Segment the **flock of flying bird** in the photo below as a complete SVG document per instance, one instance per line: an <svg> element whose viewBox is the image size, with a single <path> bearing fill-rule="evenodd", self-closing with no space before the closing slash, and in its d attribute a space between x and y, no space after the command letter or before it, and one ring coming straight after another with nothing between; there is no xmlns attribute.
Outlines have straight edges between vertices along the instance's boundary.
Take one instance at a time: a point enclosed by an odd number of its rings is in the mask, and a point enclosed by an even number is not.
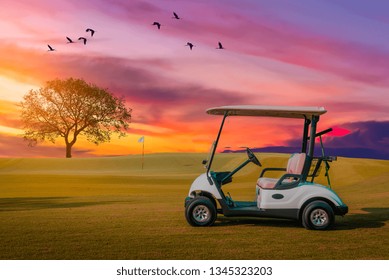
<svg viewBox="0 0 389 280"><path fill-rule="evenodd" d="M93 37L93 36L95 32L96 31L90 28L87 28L86 31L87 33L90 32L90 36ZM84 45L86 45L87 39L86 37L79 37L78 40L82 40ZM74 43L76 42L69 37L66 37L67 41L67 43ZM47 45L49 49L48 51L55 51L55 50L52 46L48 44L49 45Z"/></svg>
<svg viewBox="0 0 389 280"><path fill-rule="evenodd" d="M159 28L160 30L162 25L159 22L155 21L152 25L153 25L157 26L158 30ZM194 43L188 42L187 43L185 46L189 46L190 50L192 50L195 45L192 44ZM178 20L181 19L177 14L178 13L173 12L173 17L171 17ZM218 48L216 49L224 49L224 48L221 42L218 42Z"/></svg>
<svg viewBox="0 0 389 280"><path fill-rule="evenodd" d="M91 29L92 28L87 28L86 31L88 34L90 31L90 37L93 37L95 30ZM192 43L190 42L186 42L188 43L184 46L188 46L191 51L195 45ZM87 42L87 38L85 37L79 37L78 40L82 40L82 41L85 46ZM162 26L159 22L155 21L152 25L154 25L159 29L157 30L161 29L161 25ZM177 14L178 13L173 12L173 18L178 20L181 19ZM76 43L70 37L66 37L67 41L67 43ZM218 46L217 49L224 49L224 48L221 42L218 42ZM47 51L55 51L55 49L50 45L48 45L49 50Z"/></svg>

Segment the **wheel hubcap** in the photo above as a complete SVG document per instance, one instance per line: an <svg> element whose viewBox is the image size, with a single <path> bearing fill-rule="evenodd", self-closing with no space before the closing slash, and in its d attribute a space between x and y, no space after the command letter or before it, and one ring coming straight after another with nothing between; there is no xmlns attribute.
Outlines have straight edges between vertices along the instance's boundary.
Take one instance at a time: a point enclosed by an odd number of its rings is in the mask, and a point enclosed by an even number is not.
<svg viewBox="0 0 389 280"><path fill-rule="evenodd" d="M327 212L322 209L315 209L311 214L311 222L316 226L324 226L328 224L329 220L329 218Z"/></svg>
<svg viewBox="0 0 389 280"><path fill-rule="evenodd" d="M193 211L193 216L196 221L199 222L203 223L208 221L210 218L210 213L208 207L207 207L203 205L199 205L195 207Z"/></svg>

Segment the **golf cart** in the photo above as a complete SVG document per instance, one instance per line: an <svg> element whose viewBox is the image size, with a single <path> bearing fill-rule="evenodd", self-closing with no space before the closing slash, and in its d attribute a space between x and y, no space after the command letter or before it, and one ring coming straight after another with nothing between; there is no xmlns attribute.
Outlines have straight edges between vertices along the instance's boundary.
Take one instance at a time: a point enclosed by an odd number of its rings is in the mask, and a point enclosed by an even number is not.
<svg viewBox="0 0 389 280"><path fill-rule="evenodd" d="M219 115L223 116L220 128L216 138L212 145L208 160L202 161L207 171L195 179L190 188L189 193L185 200L185 215L188 223L193 226L210 226L214 224L218 213L228 217L266 217L299 220L306 229L323 230L330 228L334 223L336 215L344 215L348 212L348 208L331 188L314 182L315 176L323 163L328 169L329 163L337 158L325 156L322 145L323 154L319 156L314 156L315 139L332 130L330 129L316 133L317 126L320 116L327 111L322 107L261 106L240 105L242 106L226 106L208 109L207 113L213 115ZM301 150L291 155L285 168L267 168L263 169L256 183L255 190L255 198L251 201L235 201L223 192L223 186L231 182L233 175L250 163L262 166L258 158L250 149L246 147L247 159L232 171L215 172L211 170L213 161L226 118L233 116L268 117L300 119L304 121ZM282 171L286 172L279 178L265 177L273 171Z"/></svg>

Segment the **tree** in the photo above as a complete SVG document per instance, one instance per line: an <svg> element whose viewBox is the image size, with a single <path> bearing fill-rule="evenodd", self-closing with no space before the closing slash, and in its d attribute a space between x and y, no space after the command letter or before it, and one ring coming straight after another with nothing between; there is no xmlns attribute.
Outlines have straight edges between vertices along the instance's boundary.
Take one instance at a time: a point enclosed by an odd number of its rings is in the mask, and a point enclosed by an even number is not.
<svg viewBox="0 0 389 280"><path fill-rule="evenodd" d="M128 128L131 120L131 109L125 106L124 99L116 97L106 90L100 88L95 85L86 83L84 80L70 78L66 80L57 79L47 82L46 86L37 90L30 90L23 98L21 105L21 116L24 127L24 133L23 138L28 141L30 146L34 146L39 142L47 141L55 142L56 138L60 137L64 138L66 149L66 157L71 159L72 153L72 147L80 136L85 136L87 140L96 144L110 141L112 133L117 133L121 136L125 136L125 132Z"/></svg>

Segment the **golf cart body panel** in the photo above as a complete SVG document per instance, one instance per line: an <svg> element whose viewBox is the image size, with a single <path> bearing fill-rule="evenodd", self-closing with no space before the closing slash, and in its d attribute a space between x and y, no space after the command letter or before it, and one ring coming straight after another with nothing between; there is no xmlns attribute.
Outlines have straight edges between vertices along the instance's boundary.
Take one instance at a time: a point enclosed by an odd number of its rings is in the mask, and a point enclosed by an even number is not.
<svg viewBox="0 0 389 280"><path fill-rule="evenodd" d="M185 213L188 223L194 226L203 226L212 225L216 219L216 214L220 213L227 217L238 216L273 217L300 220L306 229L328 229L334 222L334 215L344 215L348 212L348 208L334 191L328 187L313 182L321 163L325 162L327 170L326 175L328 175L328 162L332 162L332 157L326 157L322 146L322 157L314 157L315 140L318 136L322 145L321 135L331 131L330 129L316 133L316 127L321 115L327 112L323 107L262 106L252 105L236 105L232 106L225 106L208 109L207 113L213 115L222 115L223 117L216 139L212 144L208 160L204 161L206 172L197 177L192 184L185 202ZM232 116L269 117L303 119L304 121L301 150L291 155L286 168L264 168L261 173L256 183L252 182L255 189L255 195L253 201L233 201L230 195L226 196L223 191L223 185L231 182L233 175L251 162L257 165L262 166L255 154L247 147L246 151L249 158L232 171L224 172L215 172L211 170L213 160L226 118ZM269 171L282 171L286 172L279 178L265 177ZM312 164L316 159L317 165ZM314 168L312 172L311 164Z"/></svg>
<svg viewBox="0 0 389 280"><path fill-rule="evenodd" d="M312 198L316 198L329 201L335 206L339 206L343 204L337 195L330 189L324 186L316 184L309 184L305 183L297 187L290 189L283 190L269 189L260 189L260 192L257 198L257 204L258 208L271 209L284 209L296 208L300 209L304 204L307 201L311 200Z"/></svg>
<svg viewBox="0 0 389 280"><path fill-rule="evenodd" d="M211 183L209 180L210 176L205 173L203 173L195 179L190 188L188 196L193 197L196 192L205 192L210 194L216 199L222 199L222 197L214 182Z"/></svg>

